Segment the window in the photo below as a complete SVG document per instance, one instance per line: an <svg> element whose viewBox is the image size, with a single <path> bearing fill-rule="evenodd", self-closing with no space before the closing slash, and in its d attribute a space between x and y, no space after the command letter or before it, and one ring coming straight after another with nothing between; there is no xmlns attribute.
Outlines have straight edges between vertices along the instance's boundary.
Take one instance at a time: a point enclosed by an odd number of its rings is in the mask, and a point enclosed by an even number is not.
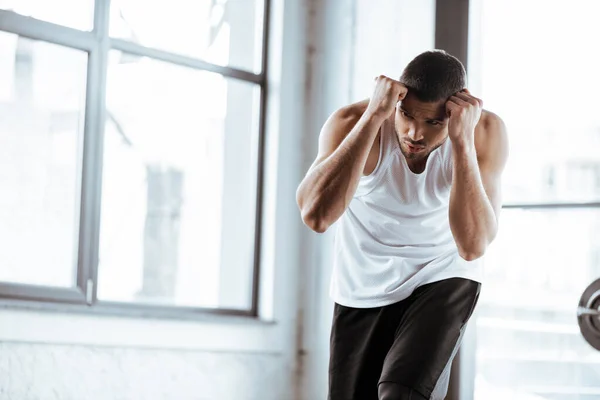
<svg viewBox="0 0 600 400"><path fill-rule="evenodd" d="M94 22L93 18L94 4L94 0L55 0L51 1L41 0L0 0L0 10L9 10L19 14L25 16L72 28L89 31L93 28Z"/></svg>
<svg viewBox="0 0 600 400"><path fill-rule="evenodd" d="M596 92L600 89L600 82L597 78L598 62L594 49L600 45L600 27L595 19L600 13L600 3L594 0L551 2L540 0L471 0L469 58L470 85L484 99L485 107L501 115L508 126L511 152L503 183L505 207L498 236L486 257L486 278L475 319L476 346L475 399L586 400L600 398L600 354L585 342L577 326L576 309L582 291L600 275L600 187L598 183L600 167L600 117ZM556 30L556 21L561 21L561 30Z"/></svg>
<svg viewBox="0 0 600 400"><path fill-rule="evenodd" d="M0 298L9 305L13 300L49 303L70 303L71 308L102 312L190 315L209 312L256 316L257 308L257 276L259 259L262 153L266 79L265 62L268 0L180 0L151 3L137 0L87 1L61 0L62 8L39 0L20 1L0 0L0 244Z"/></svg>
<svg viewBox="0 0 600 400"><path fill-rule="evenodd" d="M0 253L0 281L68 288L76 286L78 200L81 143L83 136L83 122L85 115L85 101L87 54L82 51L44 42L32 40L0 31L0 62L2 86L0 96L0 192L0 241L4 244Z"/></svg>
<svg viewBox="0 0 600 400"><path fill-rule="evenodd" d="M600 228L600 209L550 209L504 209L501 229L495 243L486 258L486 285L482 292L476 320L476 399L587 399L598 398L600 391L600 354L585 342L579 331L575 312L581 294L587 285L600 276L600 267L598 263Z"/></svg>
<svg viewBox="0 0 600 400"><path fill-rule="evenodd" d="M206 1L178 0L149 2L145 0L112 0L110 27L110 36L130 41L146 46L202 59L220 65L226 65L254 72L260 72L261 66L263 11L260 0L216 0Z"/></svg>

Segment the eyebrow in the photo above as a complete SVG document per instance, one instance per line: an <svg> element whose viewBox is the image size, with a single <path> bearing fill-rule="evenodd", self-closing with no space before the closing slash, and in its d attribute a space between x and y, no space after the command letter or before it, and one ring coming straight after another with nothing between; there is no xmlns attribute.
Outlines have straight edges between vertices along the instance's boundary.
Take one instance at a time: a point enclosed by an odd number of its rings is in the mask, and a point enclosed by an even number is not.
<svg viewBox="0 0 600 400"><path fill-rule="evenodd" d="M434 121L442 123L444 122L445 118L440 119L438 118L426 118L423 120L427 121L425 122ZM404 108L405 107L400 106L400 109L405 113L410 116L414 118L414 116Z"/></svg>
<svg viewBox="0 0 600 400"><path fill-rule="evenodd" d="M400 106L400 109L406 114L412 117L413 117L411 113L407 111L404 107Z"/></svg>
<svg viewBox="0 0 600 400"><path fill-rule="evenodd" d="M426 119L426 122L433 121L437 122L442 123L444 122L445 118L441 119L435 118L430 118Z"/></svg>

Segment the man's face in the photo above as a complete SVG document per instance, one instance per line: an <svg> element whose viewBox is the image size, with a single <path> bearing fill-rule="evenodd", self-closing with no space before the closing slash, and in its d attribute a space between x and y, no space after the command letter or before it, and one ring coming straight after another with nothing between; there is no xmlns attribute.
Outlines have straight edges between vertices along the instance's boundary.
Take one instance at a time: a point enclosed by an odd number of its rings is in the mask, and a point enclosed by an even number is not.
<svg viewBox="0 0 600 400"><path fill-rule="evenodd" d="M432 151L441 146L448 136L448 123L445 106L446 100L441 100L437 102L421 102L413 95L409 91L406 97L396 106L395 127L402 153L407 159L416 161L425 159Z"/></svg>

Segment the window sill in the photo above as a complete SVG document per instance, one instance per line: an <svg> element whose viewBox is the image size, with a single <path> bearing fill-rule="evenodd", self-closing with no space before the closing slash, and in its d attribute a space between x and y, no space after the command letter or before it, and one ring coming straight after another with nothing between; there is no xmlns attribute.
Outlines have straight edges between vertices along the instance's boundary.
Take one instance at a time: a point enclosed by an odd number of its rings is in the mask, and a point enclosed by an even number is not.
<svg viewBox="0 0 600 400"><path fill-rule="evenodd" d="M87 345L101 346L155 348L182 349L227 352L242 352L279 353L283 351L278 323L262 320L249 316L212 314L185 315L174 311L171 316L166 313L157 317L139 308L134 311L110 306L96 306L92 307L57 304L48 304L8 301L0 301L0 341Z"/></svg>

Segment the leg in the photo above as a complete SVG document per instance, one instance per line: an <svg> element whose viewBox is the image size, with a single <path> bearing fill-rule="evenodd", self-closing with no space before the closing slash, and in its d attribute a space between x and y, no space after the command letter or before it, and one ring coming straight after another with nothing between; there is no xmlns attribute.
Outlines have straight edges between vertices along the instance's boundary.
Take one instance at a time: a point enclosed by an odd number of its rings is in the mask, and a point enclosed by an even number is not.
<svg viewBox="0 0 600 400"><path fill-rule="evenodd" d="M480 284L466 279L453 278L419 287L408 299L408 306L398 326L393 344L384 362L380 383L393 382L417 392L426 399L439 400L446 396L451 363L459 347L464 328L473 311L478 299ZM398 399L404 399L409 397L398 397Z"/></svg>
<svg viewBox="0 0 600 400"><path fill-rule="evenodd" d="M386 307L359 309L335 305L330 344L329 383L329 400L378 400L378 382L385 358L394 341L395 330L401 317L389 318L393 315L399 315L402 305L394 305L393 309Z"/></svg>

